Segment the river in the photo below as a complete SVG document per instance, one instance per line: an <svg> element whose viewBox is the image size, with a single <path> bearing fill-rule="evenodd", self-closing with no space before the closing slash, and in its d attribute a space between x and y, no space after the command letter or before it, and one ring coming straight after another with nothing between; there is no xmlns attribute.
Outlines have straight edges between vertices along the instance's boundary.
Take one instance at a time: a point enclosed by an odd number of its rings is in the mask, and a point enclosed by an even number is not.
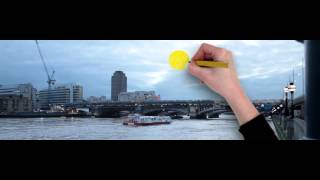
<svg viewBox="0 0 320 180"><path fill-rule="evenodd" d="M30 118L28 119L0 119L0 139L3 140L222 140L236 140L243 139L241 135L238 131L239 127L235 119L196 120L175 120L169 125L164 125L140 127L123 126L121 119L93 118Z"/></svg>

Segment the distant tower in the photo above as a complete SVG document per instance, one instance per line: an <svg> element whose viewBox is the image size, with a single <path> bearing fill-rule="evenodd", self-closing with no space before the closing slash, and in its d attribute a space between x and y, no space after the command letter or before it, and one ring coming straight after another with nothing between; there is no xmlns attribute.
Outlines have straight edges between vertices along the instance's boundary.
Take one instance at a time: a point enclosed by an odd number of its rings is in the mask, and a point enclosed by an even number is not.
<svg viewBox="0 0 320 180"><path fill-rule="evenodd" d="M111 100L114 101L118 101L118 95L122 92L127 92L127 78L125 74L121 71L116 71L113 75L111 81Z"/></svg>

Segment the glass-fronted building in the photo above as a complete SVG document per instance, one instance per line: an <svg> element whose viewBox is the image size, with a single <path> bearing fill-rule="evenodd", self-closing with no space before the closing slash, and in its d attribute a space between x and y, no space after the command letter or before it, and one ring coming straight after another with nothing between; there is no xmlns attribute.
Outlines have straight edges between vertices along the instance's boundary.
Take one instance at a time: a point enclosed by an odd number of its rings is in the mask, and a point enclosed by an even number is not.
<svg viewBox="0 0 320 180"><path fill-rule="evenodd" d="M45 109L53 105L61 105L79 103L83 101L83 88L81 85L72 83L71 84L61 85L56 86L51 88L51 90L46 89L39 91L39 95L40 107L41 109Z"/></svg>

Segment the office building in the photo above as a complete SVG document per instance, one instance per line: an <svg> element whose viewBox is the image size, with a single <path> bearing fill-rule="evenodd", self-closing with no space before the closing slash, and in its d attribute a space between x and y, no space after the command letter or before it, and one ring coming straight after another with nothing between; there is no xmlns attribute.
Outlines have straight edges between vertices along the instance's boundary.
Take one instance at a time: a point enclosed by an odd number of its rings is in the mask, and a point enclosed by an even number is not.
<svg viewBox="0 0 320 180"><path fill-rule="evenodd" d="M83 101L83 88L82 86L77 84L71 83L72 84L61 85L53 87L52 88L51 90L46 89L39 91L39 96L40 106L42 109L46 109L54 105L61 105L79 103Z"/></svg>
<svg viewBox="0 0 320 180"><path fill-rule="evenodd" d="M111 79L111 100L114 101L118 101L118 95L123 92L127 92L127 78L125 74L121 71L116 71L113 75Z"/></svg>
<svg viewBox="0 0 320 180"><path fill-rule="evenodd" d="M31 112L36 109L37 105L36 98L36 94L37 90L30 84L16 84L12 85L0 85L0 112L2 113L15 112Z"/></svg>

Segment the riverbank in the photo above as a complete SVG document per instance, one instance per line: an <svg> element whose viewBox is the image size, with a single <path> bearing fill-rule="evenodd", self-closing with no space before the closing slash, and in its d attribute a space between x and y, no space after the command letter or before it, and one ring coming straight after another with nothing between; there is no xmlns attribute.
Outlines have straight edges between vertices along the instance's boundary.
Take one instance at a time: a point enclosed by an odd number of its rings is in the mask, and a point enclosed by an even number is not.
<svg viewBox="0 0 320 180"><path fill-rule="evenodd" d="M74 113L62 112L21 112L19 113L14 113L0 114L0 118L18 118L22 119L27 118L52 118L57 117L55 118L62 117L91 117L92 115L91 113L81 112Z"/></svg>

